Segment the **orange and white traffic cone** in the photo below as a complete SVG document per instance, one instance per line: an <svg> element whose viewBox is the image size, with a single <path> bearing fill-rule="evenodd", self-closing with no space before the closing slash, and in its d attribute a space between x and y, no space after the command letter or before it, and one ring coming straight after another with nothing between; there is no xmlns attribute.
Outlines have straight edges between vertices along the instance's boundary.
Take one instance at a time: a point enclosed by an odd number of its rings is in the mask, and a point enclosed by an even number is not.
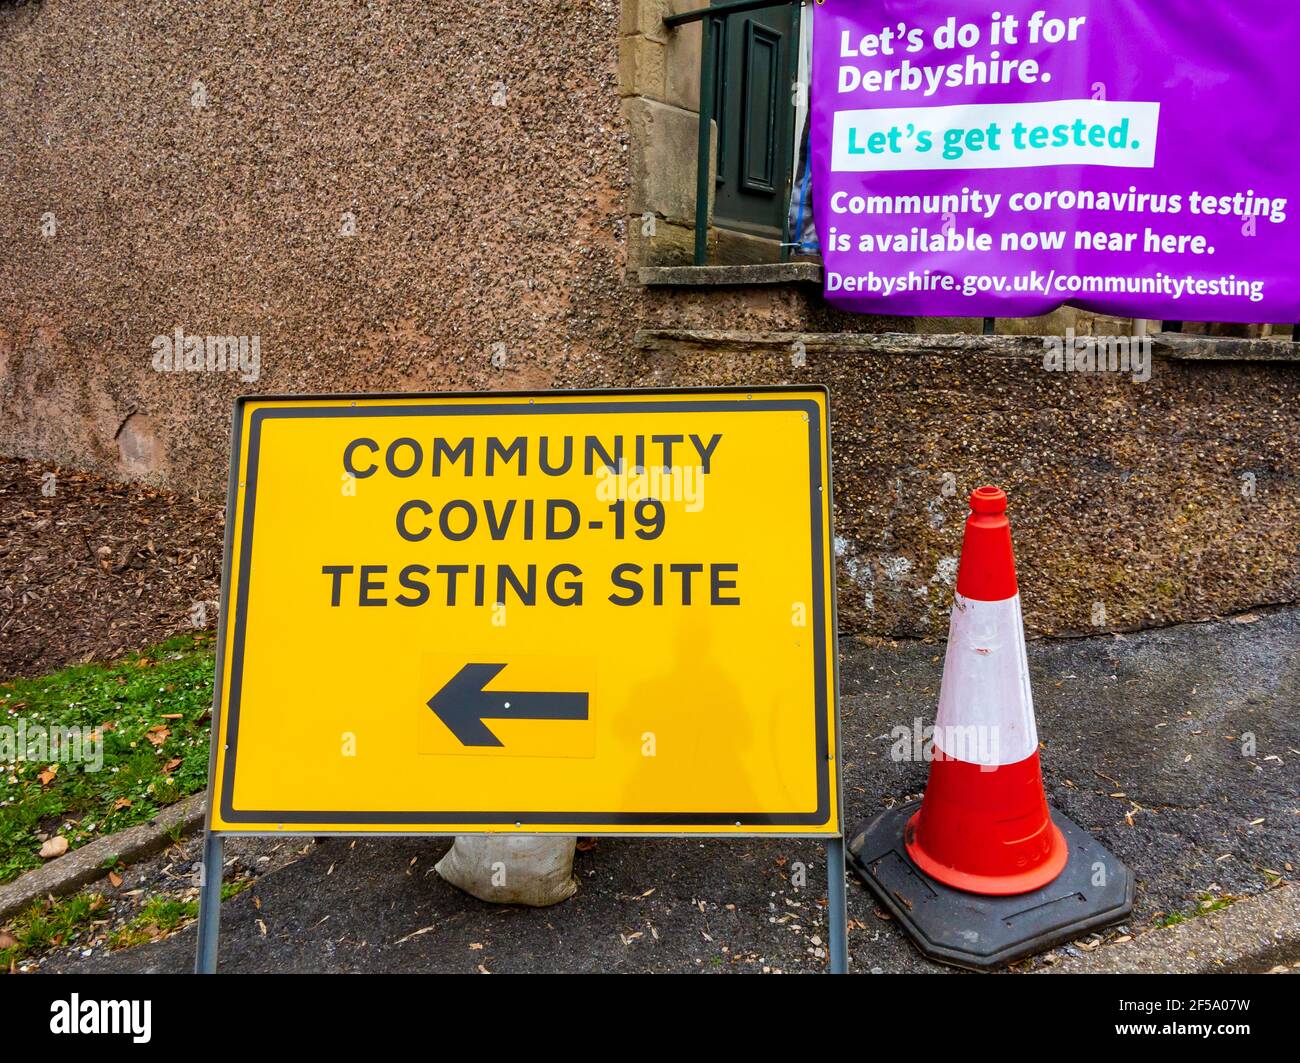
<svg viewBox="0 0 1300 1063"><path fill-rule="evenodd" d="M934 736L929 781L922 801L893 809L854 830L848 850L855 870L931 958L978 969L1005 963L1126 915L1133 904L1133 879L1128 869L1084 830L1048 808L1043 787L1020 604L1004 491L984 486L972 493L959 567Z"/></svg>
<svg viewBox="0 0 1300 1063"><path fill-rule="evenodd" d="M925 874L957 889L992 895L1019 894L1047 884L1061 872L1067 861L1068 845L1051 819L1042 784L1036 728L1005 494L993 486L974 491L959 565L936 724L929 781L920 810L906 826L907 854Z"/></svg>

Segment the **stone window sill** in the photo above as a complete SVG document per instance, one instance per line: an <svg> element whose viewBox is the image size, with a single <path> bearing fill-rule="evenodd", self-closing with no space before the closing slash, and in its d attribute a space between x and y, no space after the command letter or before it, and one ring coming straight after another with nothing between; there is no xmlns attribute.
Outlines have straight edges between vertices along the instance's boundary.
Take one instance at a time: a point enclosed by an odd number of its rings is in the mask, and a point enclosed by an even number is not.
<svg viewBox="0 0 1300 1063"><path fill-rule="evenodd" d="M801 261L796 262L731 265L642 267L637 272L638 283L647 287L684 288L701 288L798 284L822 285L822 266L819 262Z"/></svg>
<svg viewBox="0 0 1300 1063"><path fill-rule="evenodd" d="M1015 335L880 333L814 333L719 330L641 329L635 333L633 347L644 353L703 352L732 355L787 355L796 343L801 344L810 359L823 355L835 358L856 355L934 355L981 356L1042 361L1045 336ZM1219 337L1161 332L1149 334L1153 354L1179 362L1300 362L1300 344L1286 339L1262 339Z"/></svg>

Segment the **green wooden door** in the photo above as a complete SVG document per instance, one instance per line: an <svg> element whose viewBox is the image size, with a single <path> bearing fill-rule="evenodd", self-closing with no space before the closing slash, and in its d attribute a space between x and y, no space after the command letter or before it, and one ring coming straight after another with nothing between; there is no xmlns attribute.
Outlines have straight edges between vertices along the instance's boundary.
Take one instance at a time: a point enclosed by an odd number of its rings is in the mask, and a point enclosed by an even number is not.
<svg viewBox="0 0 1300 1063"><path fill-rule="evenodd" d="M718 124L718 162L714 225L781 241L788 204L788 185L793 153L793 87L797 72L798 6L791 4L713 20L712 33L716 79L712 113Z"/></svg>

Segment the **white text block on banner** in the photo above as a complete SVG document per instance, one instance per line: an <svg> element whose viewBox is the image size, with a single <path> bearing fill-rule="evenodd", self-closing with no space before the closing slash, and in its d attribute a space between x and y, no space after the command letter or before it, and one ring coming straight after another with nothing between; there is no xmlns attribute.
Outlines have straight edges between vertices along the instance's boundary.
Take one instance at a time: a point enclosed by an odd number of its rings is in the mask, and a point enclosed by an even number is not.
<svg viewBox="0 0 1300 1063"><path fill-rule="evenodd" d="M1076 99L1031 103L979 104L838 111L833 118L832 170L839 172L1019 168L1072 165L1142 168L1154 167L1160 104L1153 102Z"/></svg>

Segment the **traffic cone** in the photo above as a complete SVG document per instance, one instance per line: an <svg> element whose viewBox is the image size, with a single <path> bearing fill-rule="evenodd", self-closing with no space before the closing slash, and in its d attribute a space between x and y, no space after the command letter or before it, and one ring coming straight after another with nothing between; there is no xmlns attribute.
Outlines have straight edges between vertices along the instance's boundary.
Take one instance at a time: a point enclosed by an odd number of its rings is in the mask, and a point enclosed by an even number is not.
<svg viewBox="0 0 1300 1063"><path fill-rule="evenodd" d="M1004 491L983 486L971 496L951 618L928 784L920 810L907 825L905 839L908 855L929 876L955 888L981 894L1010 895L1037 889L1055 879L1068 861L1068 846L1060 830L1052 823L1043 789L1021 613Z"/></svg>
<svg viewBox="0 0 1300 1063"><path fill-rule="evenodd" d="M933 742L929 779L923 800L896 807L857 828L850 836L849 855L854 869L929 957L977 970L1009 962L1123 917L1132 910L1134 885L1130 870L1080 827L1048 807L1044 793L1005 492L995 487L981 487L972 494L959 566Z"/></svg>

